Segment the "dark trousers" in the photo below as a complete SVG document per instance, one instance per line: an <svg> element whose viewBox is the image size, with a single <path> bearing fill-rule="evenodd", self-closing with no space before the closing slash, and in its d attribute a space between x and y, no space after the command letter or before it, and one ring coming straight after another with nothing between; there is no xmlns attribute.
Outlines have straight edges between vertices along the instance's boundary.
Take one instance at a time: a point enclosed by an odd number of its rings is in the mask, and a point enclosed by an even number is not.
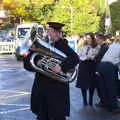
<svg viewBox="0 0 120 120"><path fill-rule="evenodd" d="M97 74L96 76L97 80L96 78L97 82L97 89L96 87L97 94L100 100L100 103L103 104L104 104L104 96L103 96L100 86L101 88L100 83L101 85L101 79L102 79L100 75L101 74Z"/></svg>
<svg viewBox="0 0 120 120"><path fill-rule="evenodd" d="M81 88L81 90L83 98L84 105L87 105L88 104L87 99L87 89L85 89ZM89 88L89 105L92 105L93 104L93 100L94 90L96 89L92 88Z"/></svg>
<svg viewBox="0 0 120 120"><path fill-rule="evenodd" d="M99 65L98 69L101 77L100 84L99 89L100 87L100 92L102 95L102 99L107 106L113 108L111 107L115 107L117 106L116 91L116 85L115 76L115 72L116 68L115 67L112 63L107 62L103 62Z"/></svg>

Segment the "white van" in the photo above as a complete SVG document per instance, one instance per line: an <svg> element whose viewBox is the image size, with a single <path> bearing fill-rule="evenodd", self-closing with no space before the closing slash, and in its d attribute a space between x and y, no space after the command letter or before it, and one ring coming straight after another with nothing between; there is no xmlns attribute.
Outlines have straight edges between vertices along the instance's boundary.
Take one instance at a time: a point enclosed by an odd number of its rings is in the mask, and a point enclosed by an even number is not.
<svg viewBox="0 0 120 120"><path fill-rule="evenodd" d="M34 25L34 24L38 24L36 23L31 23L29 24L21 24L17 26L16 31L15 41L16 43L16 52L15 53L17 60L19 60L23 57L20 53L20 47L21 47L24 42L25 44L26 38L26 36L29 31ZM39 34L43 34L45 30L43 25L38 25L38 30Z"/></svg>

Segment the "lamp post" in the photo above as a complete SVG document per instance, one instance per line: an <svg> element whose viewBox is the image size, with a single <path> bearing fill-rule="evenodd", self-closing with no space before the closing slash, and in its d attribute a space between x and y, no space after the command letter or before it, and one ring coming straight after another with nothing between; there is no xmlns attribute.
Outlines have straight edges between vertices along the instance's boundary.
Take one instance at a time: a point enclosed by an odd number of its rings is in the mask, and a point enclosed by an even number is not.
<svg viewBox="0 0 120 120"><path fill-rule="evenodd" d="M70 20L71 33L72 35L73 27L73 23L72 25L73 19L73 6L61 6L61 8L66 8L70 10L70 18L71 22Z"/></svg>

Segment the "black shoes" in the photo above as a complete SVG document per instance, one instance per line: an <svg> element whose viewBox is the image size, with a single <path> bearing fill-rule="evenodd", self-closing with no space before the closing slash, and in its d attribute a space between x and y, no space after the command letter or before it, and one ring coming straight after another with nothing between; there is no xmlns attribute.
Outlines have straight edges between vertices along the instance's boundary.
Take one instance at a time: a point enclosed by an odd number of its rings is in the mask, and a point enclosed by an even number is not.
<svg viewBox="0 0 120 120"><path fill-rule="evenodd" d="M108 112L115 113L120 113L120 107L116 106L117 107L110 107L106 108L107 113Z"/></svg>
<svg viewBox="0 0 120 120"><path fill-rule="evenodd" d="M84 106L88 105L87 100L84 100L83 102Z"/></svg>
<svg viewBox="0 0 120 120"><path fill-rule="evenodd" d="M99 103L94 105L97 107L102 108L106 107L108 106L102 103L103 102L99 102Z"/></svg>
<svg viewBox="0 0 120 120"><path fill-rule="evenodd" d="M36 120L40 120L38 115L36 118Z"/></svg>
<svg viewBox="0 0 120 120"><path fill-rule="evenodd" d="M100 103L96 104L95 103L96 107L103 108L108 112L113 113L120 113L120 107L118 106L113 106L109 105L111 106L101 103L103 102L98 102Z"/></svg>
<svg viewBox="0 0 120 120"><path fill-rule="evenodd" d="M87 101L88 100L84 100L83 102L84 106L88 105L92 106L93 104L93 102L91 101L89 101L89 105Z"/></svg>
<svg viewBox="0 0 120 120"><path fill-rule="evenodd" d="M89 105L92 106L94 104L91 102L89 102Z"/></svg>

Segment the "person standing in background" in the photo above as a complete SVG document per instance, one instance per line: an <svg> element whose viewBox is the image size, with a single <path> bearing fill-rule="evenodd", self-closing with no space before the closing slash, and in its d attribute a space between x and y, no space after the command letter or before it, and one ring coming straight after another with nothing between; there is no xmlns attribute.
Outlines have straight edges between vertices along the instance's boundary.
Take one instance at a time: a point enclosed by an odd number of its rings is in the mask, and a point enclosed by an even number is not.
<svg viewBox="0 0 120 120"><path fill-rule="evenodd" d="M99 85L100 91L103 97L102 98L103 102L105 107L103 108L109 112L120 112L120 108L118 104L117 98L116 94L117 96L116 88L117 90L116 81L118 70L118 69L120 66L120 36L116 36L115 39L115 40L109 47L107 51L104 55L99 65L98 66L98 70L100 77L100 83Z"/></svg>
<svg viewBox="0 0 120 120"><path fill-rule="evenodd" d="M81 90L83 98L83 103L84 105L88 105L87 96L87 91L89 88L89 105L92 106L93 104L93 100L94 90L96 87L96 73L95 75L96 70L96 66L97 64L95 58L97 55L100 49L100 48L99 44L98 46L96 40L93 33L87 33L84 38L84 45L81 47L80 48L78 53L80 61L78 71L78 76L77 80L76 85L77 88L81 88Z"/></svg>
<svg viewBox="0 0 120 120"><path fill-rule="evenodd" d="M98 53L98 54L95 59L96 59L97 64L99 65L101 61L101 60L106 52L108 50L109 46L106 41L105 37L103 33L96 33L95 36L97 42L101 47L99 52ZM100 90L99 86L101 81L98 71L96 71L97 82L97 86L96 90L97 88L97 93L100 100L100 102L95 105L98 107L104 107L104 104L103 97Z"/></svg>

